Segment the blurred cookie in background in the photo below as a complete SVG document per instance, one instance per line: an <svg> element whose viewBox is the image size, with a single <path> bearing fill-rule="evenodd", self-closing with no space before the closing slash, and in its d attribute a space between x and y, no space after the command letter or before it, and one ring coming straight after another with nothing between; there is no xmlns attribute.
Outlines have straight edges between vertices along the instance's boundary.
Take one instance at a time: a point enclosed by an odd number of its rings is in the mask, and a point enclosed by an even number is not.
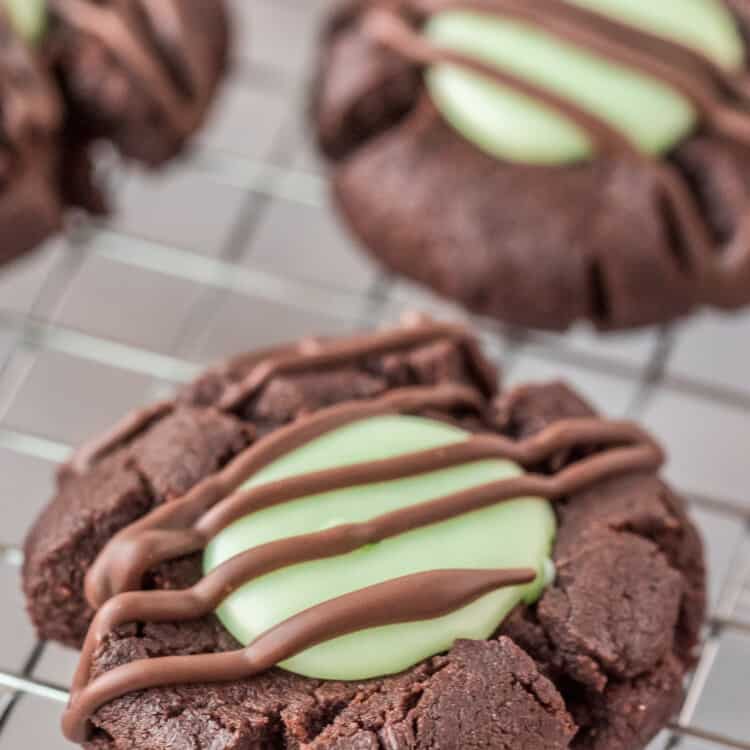
<svg viewBox="0 0 750 750"><path fill-rule="evenodd" d="M730 310L750 303L750 117L746 106L750 92L745 39L750 29L750 11L741 3L718 0L649 2L642 0L490 0L482 2L399 0L392 2L346 2L333 13L325 31L313 111L319 140L332 165L334 190L343 215L368 250L385 265L484 315L523 326L562 330L582 318L605 330L664 323L704 305Z"/></svg>
<svg viewBox="0 0 750 750"><path fill-rule="evenodd" d="M66 207L77 206L99 214L107 209L107 199L93 182L92 148L96 142L111 142L122 155L155 168L179 154L206 117L227 67L229 47L229 18L222 0L143 0L100 3L89 0L0 0L0 264L33 248L62 225Z"/></svg>

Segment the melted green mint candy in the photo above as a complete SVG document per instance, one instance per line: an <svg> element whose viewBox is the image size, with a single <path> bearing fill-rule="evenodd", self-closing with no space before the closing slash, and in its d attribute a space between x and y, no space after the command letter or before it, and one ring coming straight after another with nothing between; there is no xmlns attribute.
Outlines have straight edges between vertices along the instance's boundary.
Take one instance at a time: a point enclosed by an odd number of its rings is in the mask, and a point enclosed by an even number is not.
<svg viewBox="0 0 750 750"><path fill-rule="evenodd" d="M25 39L30 42L35 42L42 38L46 29L47 19L47 0L3 0L15 30Z"/></svg>
<svg viewBox="0 0 750 750"><path fill-rule="evenodd" d="M304 610L335 597L398 577L437 569L529 567L540 571L535 583L497 591L452 614L429 621L381 627L341 637L308 650L285 662L282 667L305 676L327 679L355 680L399 672L430 656L449 649L457 638L486 639L519 601L535 602L552 575L549 557L557 528L551 504L539 498L521 498L395 537L342 556L291 566L248 583L222 605L218 614L225 627L243 644L248 644L267 629ZM306 497L247 516L220 533L206 549L203 568L207 573L236 554L265 543L342 524L365 521L379 515L485 483L522 474L522 470L511 462L489 459L407 478ZM244 487L250 487L317 470L381 459L467 440L468 433L441 422L410 416L385 416L360 421L335 430L286 455L255 475Z"/></svg>
<svg viewBox="0 0 750 750"><path fill-rule="evenodd" d="M561 95L610 123L648 154L663 154L693 130L698 116L690 100L664 82L606 59L524 23L480 13L464 11L447 11L436 14L428 23L424 32L437 45L467 54ZM426 73L427 85L434 102L449 123L482 150L503 159L534 164L560 164L592 157L592 145L587 134L573 122L536 100L452 65L442 64L431 67ZM728 10L717 0L567 0L574 3L695 48L712 58L719 66L734 70L742 65L745 53L742 39Z"/></svg>

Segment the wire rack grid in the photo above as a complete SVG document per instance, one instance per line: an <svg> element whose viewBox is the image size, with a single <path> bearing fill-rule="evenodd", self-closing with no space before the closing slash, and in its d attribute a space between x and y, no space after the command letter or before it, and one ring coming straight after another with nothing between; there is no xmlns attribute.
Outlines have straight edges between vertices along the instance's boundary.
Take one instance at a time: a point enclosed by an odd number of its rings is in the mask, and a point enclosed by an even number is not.
<svg viewBox="0 0 750 750"><path fill-rule="evenodd" d="M312 333L338 333L389 322L407 308L427 309L440 317L466 319L466 314L372 268L353 247L327 206L325 182L304 128L305 89L323 4L294 0L233 0L238 39L236 63L223 103L192 154L180 166L161 176L145 175L103 161L121 210L107 223L78 222L66 236L0 275L0 595L7 606L0 621L0 750L30 747L66 748L57 726L76 656L52 644L37 642L24 616L18 585L24 531L51 494L55 466L66 458L73 444L105 427L128 409L153 399L197 374L208 362L237 351ZM750 493L746 492L750 433L750 314L721 319L705 313L687 324L604 339L581 327L561 337L506 328L486 320L471 319L508 381L562 378L573 382L607 413L640 419L663 439L673 454L668 475L689 501L706 539L711 573L712 609L700 662L690 682L682 712L648 750L731 748L750 750Z"/></svg>

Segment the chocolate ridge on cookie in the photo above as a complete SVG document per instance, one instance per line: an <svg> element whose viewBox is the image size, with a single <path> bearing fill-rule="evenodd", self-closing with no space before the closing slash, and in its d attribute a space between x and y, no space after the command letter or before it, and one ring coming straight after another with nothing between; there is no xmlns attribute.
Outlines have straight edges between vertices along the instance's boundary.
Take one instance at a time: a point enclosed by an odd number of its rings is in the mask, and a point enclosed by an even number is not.
<svg viewBox="0 0 750 750"><path fill-rule="evenodd" d="M214 529L208 524L209 535L247 509L246 502L281 502L300 491L294 480L280 484L273 495L266 495L274 484L227 497L229 490L258 467L249 457L265 454L266 461L290 451L288 439L311 440L310 429L330 428L329 419L356 415L362 410L392 409L396 402L409 411L463 426L476 436L469 440L468 452L509 455L525 464L531 473L503 485L510 492L539 492L542 496L559 494L558 511L561 537L556 546L555 559L563 585L551 584L538 604L518 610L526 623L547 635L543 650L534 644L515 614L505 627L527 652L526 656L508 638L478 642L470 647L458 644L446 657L436 657L397 678L380 678L357 685L335 681L321 682L271 669L251 679L240 679L211 685L205 683L207 673L201 672L204 682L201 686L173 684L194 681L189 672L198 665L230 660L237 644L211 614L211 606L199 615L192 607L174 609L179 599L191 596L190 590L152 594L147 591L117 596L101 609L84 651L67 729L74 735L88 712L96 708L103 697L106 703L93 714L94 733L89 736L90 747L106 747L138 737L139 747L169 747L167 736L178 737L180 731L195 731L192 708L180 729L182 711L168 710L163 730L139 719L137 714L149 714L177 701L186 708L202 689L209 704L216 700L227 709L220 731L226 734L226 747L255 742L271 747L349 747L348 741L364 742L370 735L397 737L405 728L395 711L385 726L370 729L366 706L380 695L397 701L420 682L425 696L411 709L414 713L414 747L428 747L429 736L444 719L430 713L429 707L457 699L456 684L445 685L438 673L464 670L467 648L476 655L468 682L492 680L476 663L504 661L512 671L522 662L525 676L513 678L537 685L526 698L538 691L549 696L534 708L533 700L526 710L549 729L549 736L528 747L598 747L596 737L623 730L617 713L628 699L654 693L648 711L629 728L624 746L634 748L666 719L680 697L680 677L687 668L702 614L703 576L700 560L700 544L677 502L653 474L662 456L651 440L636 428L591 418L591 411L567 390L556 386L518 389L496 399L486 383L476 379L477 368L471 365L461 339L447 334L445 328L424 323L390 334L391 349L382 347L383 337L372 337L372 352L358 345L351 356L332 362L319 356L329 347L351 352L349 344L321 343L316 346L302 345L300 351L310 350L311 368L297 367L262 378L257 373L263 371L263 362L224 368L223 384L215 382L217 372L187 390L174 404L173 408L160 414L152 413L146 421L131 420L131 428L111 437L106 450L94 452L99 457L85 464L83 472L65 471L61 477L61 493L29 538L25 576L31 611L39 604L50 606L38 584L48 586L55 569L47 566L60 551L60 540L45 549L44 536L59 530L52 525L62 512L77 512L76 526L87 526L92 513L100 512L93 502L88 511L69 507L89 494L83 487L91 481L109 483L112 472L134 471L140 481L168 501L152 505L157 510L140 510L141 520L134 522L117 518L130 490L114 503L102 497L104 513L97 520L110 527L112 539L103 555L98 552L110 538L87 539L88 548L73 553L90 572L90 580L99 578L99 584L88 587L97 605L101 603L98 592L106 599L120 591L144 587L188 589L196 583L200 562L189 554L193 548L183 548L180 559L169 562L153 547L153 570L140 582L143 565L135 560L138 540L160 529L164 540L171 536L172 541L197 520L199 524L207 506L219 525ZM212 460L197 468L201 475L182 479L182 492L174 492L175 483L164 474L165 465L178 461L178 452L160 457L154 448L175 432L169 422L193 420L197 411L205 412L204 417L216 422L211 431L227 432L226 418L238 422L245 440L252 440L253 431L245 428L245 421L265 435L244 449L225 434L220 443L235 442L228 459L224 448L221 470ZM578 608L578 596L591 596L593 609L614 589L613 601L607 603L617 611L623 606L616 593L624 586L635 612L643 604L643 623L629 622L630 636L644 626L659 634L633 646L614 633L587 632L591 625L584 605L581 617L557 619L560 598L574 597L568 603ZM417 455L362 467L361 482L405 472L422 459L429 463L438 459L436 454ZM591 570L606 557L621 568L630 560L631 568L623 581L588 581ZM321 487L349 485L357 474L354 468L324 472L318 477ZM579 733L573 741L574 728L565 711L583 711L578 701L596 709L596 728L581 716ZM505 692L503 679L497 677L484 700L492 716L500 708L491 703L495 699L513 703ZM234 392L231 382L253 382L260 378L262 385L243 400L234 400L225 396ZM231 707L235 701L238 713L252 706L259 719L251 725L235 726ZM326 690L344 707L327 721L319 715ZM78 599L78 617L87 625L90 614L83 603L82 579L78 576L79 592L67 592ZM577 553L568 559L565 544L569 533L574 533L582 541ZM179 679L172 679L160 669L160 664L186 665ZM218 585L219 589L227 588L227 580L210 573L197 587ZM499 570L500 579L486 571L476 585L498 585L507 580ZM429 505L429 514L441 505L454 514L457 497ZM530 742L534 731L517 726L514 741ZM447 464L467 459L463 449L440 459ZM132 693L146 673L151 674L150 690ZM500 718L498 726L477 727L471 731L493 734L510 717ZM132 562L137 575L117 576L118 567ZM482 493L471 489L459 499L472 505ZM276 696L281 695L286 708L280 715L273 707ZM307 690L319 692L321 704L309 703ZM233 407L221 416L216 408L224 400ZM464 739L457 727L451 728L458 748ZM207 391L213 392L212 403L196 407L196 401L205 401ZM359 604L352 609L355 623L362 625ZM281 650L272 652L279 658L285 647L283 639L274 641ZM127 624L134 617L141 625L136 633ZM241 560L237 584L246 579ZM200 438L181 433L188 445ZM415 343L397 346L400 335ZM231 475L237 466L233 483L217 478ZM125 675L129 688L123 689L118 676ZM461 601L460 591L475 591L460 584L456 595ZM599 503L582 499L598 493ZM414 611L424 612L416 596ZM170 656L166 662L152 661L158 656ZM269 417L272 413L278 426L270 427ZM569 679L580 686L574 690L567 686ZM635 485L636 494L620 488ZM161 550L171 558L175 548ZM298 478L303 484L312 480L312 476ZM214 386L206 390L206 380L214 380ZM318 637L325 637L326 619ZM494 488L501 500L502 485ZM104 562L90 567L95 557ZM414 330L433 335L414 336ZM386 612L386 618L399 616L395 612ZM416 506L411 510L421 512L426 506ZM362 595L380 594L365 589ZM121 686L110 694L113 683ZM389 598L395 592L382 589ZM602 623L599 631L612 627ZM152 687L167 683L175 687ZM492 502L491 492L483 502ZM281 721L282 734L275 733ZM130 539L128 527L136 531ZM324 720L324 727L312 728Z"/></svg>
<svg viewBox="0 0 750 750"><path fill-rule="evenodd" d="M334 191L344 214L371 252L387 264L484 314L527 325L560 329L585 316L606 329L664 321L704 304L730 309L750 303L750 240L748 236L748 186L742 178L742 164L750 160L750 120L744 111L750 89L747 72L724 68L702 50L620 17L588 0L541 0L529 3L512 0L404 0L400 2L348 2L334 15L327 32L314 108L321 144L334 161ZM665 85L700 122L665 155L650 153L627 128L550 86L434 38L431 22L454 13L515 22L595 56L602 68L612 62ZM458 69L526 97L576 127L595 151L578 163L530 163L490 154L452 123L430 82L432 71ZM746 12L732 5L739 27L746 29ZM393 201L393 195L409 195L409 200Z"/></svg>

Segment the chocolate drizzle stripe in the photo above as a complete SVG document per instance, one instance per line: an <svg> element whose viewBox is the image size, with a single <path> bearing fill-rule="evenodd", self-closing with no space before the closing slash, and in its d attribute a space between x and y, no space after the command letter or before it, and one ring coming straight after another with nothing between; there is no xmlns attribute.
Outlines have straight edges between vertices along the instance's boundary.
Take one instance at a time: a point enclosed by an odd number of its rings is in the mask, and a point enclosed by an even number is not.
<svg viewBox="0 0 750 750"><path fill-rule="evenodd" d="M702 284L700 295L708 301L713 298L715 289L719 298L726 298L728 289L733 286L732 278L726 273L722 258L715 247L708 226L701 216L699 207L685 180L671 163L652 160L645 163L650 172L654 176L656 184L666 205L674 218L687 255L688 267ZM748 246L748 258L750 261L750 246ZM742 289L738 285L736 289L742 293ZM717 299L713 302L720 304Z"/></svg>
<svg viewBox="0 0 750 750"><path fill-rule="evenodd" d="M636 426L627 422L606 422L594 419L571 420L559 421L548 430L519 443L498 435L475 435L462 442L433 449L405 454L392 458L330 469L289 478L236 493L207 511L195 524L195 529L208 541L233 523L247 515L294 499L357 486L400 479L486 459L503 459L517 463L526 468L544 462L557 452L572 445L620 445L628 443L650 445L659 456L659 448Z"/></svg>
<svg viewBox="0 0 750 750"><path fill-rule="evenodd" d="M655 159L643 152L615 127L565 97L519 78L497 67L433 44L394 9L382 6L367 11L362 22L365 32L380 44L414 63L425 65L445 63L460 66L502 86L507 86L534 99L565 117L587 133L597 151L636 162L652 176L655 186L674 218L689 255L689 272L696 279L698 300L720 307L733 308L750 302L750 241L740 242L750 236L750 209L740 220L730 252L716 246L706 222L687 182L670 162ZM536 0L413 0L415 6L428 14L447 9L476 10L483 13L524 18L527 22L600 52L606 58L624 61L681 91L697 105L704 122L721 135L750 147L750 82L748 78L722 69L700 53L589 10L570 5L562 0L546 0L543 6ZM687 58L692 69L704 71L695 83L683 72Z"/></svg>
<svg viewBox="0 0 750 750"><path fill-rule="evenodd" d="M457 492L440 498L393 511L363 522L339 525L329 529L285 538L250 549L231 558L207 575L186 594L192 604L200 600L205 606L205 614L209 613L241 586L260 577L290 566L347 554L363 547L519 498L540 497L555 500L575 493L588 486L593 476L599 481L634 471L658 468L660 458L648 445L614 450L607 455L594 457L590 461L570 467L553 478L531 474L497 481ZM120 597L113 598L102 610L111 605L122 619L116 624L138 621L138 598L159 598L164 592L128 592L120 596L129 598L132 609L125 607ZM187 597L181 606L189 606Z"/></svg>
<svg viewBox="0 0 750 750"><path fill-rule="evenodd" d="M123 9L131 26L138 34L146 49L155 56L179 97L186 99L193 99L193 85L192 72L187 66L188 52L180 42L186 38L182 17L178 9L181 0L159 0L155 3L151 0L127 0Z"/></svg>
<svg viewBox="0 0 750 750"><path fill-rule="evenodd" d="M295 347L277 347L252 356L239 358L232 363L236 366L249 367L250 371L245 378L227 388L220 405L223 411L233 411L277 375L303 371L308 368L342 365L360 359L448 340L460 342L468 365L480 382L483 392L488 396L494 395L497 389L498 372L481 356L476 340L465 331L457 326L438 324L420 316L413 324L388 332L331 341L304 340ZM79 473L85 473L98 460L121 444L127 442L153 422L171 412L175 405L174 401L165 401L128 416L108 434L85 445L75 453L69 463L70 468ZM478 405L477 394L472 393L471 399Z"/></svg>
<svg viewBox="0 0 750 750"><path fill-rule="evenodd" d="M478 410L483 406L477 393L469 388L453 384L433 387L402 388L376 400L346 403L327 408L280 429L252 445L219 472L200 483L184 496L158 508L116 534L102 550L86 576L85 593L92 606L97 608L113 595L139 587L142 575L154 559L161 557L160 546L172 543L162 535L154 536L153 531L188 528L217 503L223 500L255 473L277 458L325 433L354 421L387 414L412 413L431 408L449 411L460 407Z"/></svg>
<svg viewBox="0 0 750 750"><path fill-rule="evenodd" d="M651 452L657 465L661 458L661 451L638 427L626 422L606 422L595 419L561 420L546 431L519 444L501 436L478 435L456 444L403 455L388 459L325 470L289 478L238 492L220 501L210 509L197 505L189 509L172 503L151 516L149 522L142 527L124 532L102 559L108 570L106 585L91 583L91 592L97 594L96 605L102 605L101 592L105 590L111 595L139 589L146 571L165 561L201 550L221 531L244 516L299 498L370 483L389 481L489 458L507 459L526 467L540 464L559 451L574 445L612 445L641 444ZM608 458L614 459L614 451Z"/></svg>
<svg viewBox="0 0 750 750"><path fill-rule="evenodd" d="M155 61L134 28L129 15L133 11L125 5L120 15L115 7L108 7L81 0L50 0L51 9L71 27L100 41L110 52L123 61L127 61L133 73L147 88L177 132L189 132L195 125L197 110L191 101L180 96L160 62Z"/></svg>
<svg viewBox="0 0 750 750"><path fill-rule="evenodd" d="M159 38L174 51L178 50L181 40L185 38L185 21L183 17L182 4L171 0L139 0L142 11ZM189 56L180 56L186 58Z"/></svg>
<svg viewBox="0 0 750 750"><path fill-rule="evenodd" d="M163 40L162 49L168 45L168 54L174 56L183 73L185 80L181 83L189 88L187 92L193 101L193 105L199 113L205 110L212 94L212 70L215 65L208 54L199 55L200 49L194 45L189 52L184 48L184 40L188 39L188 24L186 16L188 12L184 2L157 0L141 0L144 13L150 18L153 28L157 30L159 37Z"/></svg>
<svg viewBox="0 0 750 750"><path fill-rule="evenodd" d="M102 437L86 443L75 452L69 463L69 467L77 473L84 473L89 470L94 463L119 445L129 441L160 419L174 411L174 402L170 400L165 400L128 415L118 423Z"/></svg>
<svg viewBox="0 0 750 750"><path fill-rule="evenodd" d="M446 339L461 342L468 354L472 365L488 393L493 393L496 388L496 373L485 366L478 354L475 341L462 327L446 324L430 323L432 324L403 328L367 336L359 336L337 342L321 348L269 358L254 368L244 380L228 389L219 403L219 408L226 411L232 411L253 395L272 378L284 374L291 374L304 370L326 367L364 357L397 351Z"/></svg>
<svg viewBox="0 0 750 750"><path fill-rule="evenodd" d="M530 583L536 576L536 571L529 569L515 570L438 570L395 579L330 600L290 618L264 633L245 649L228 653L160 658L118 667L102 675L81 690L74 690L71 706L64 716L63 725L66 736L73 741L82 742L87 739L87 718L101 706L126 693L168 684L191 684L246 679L264 671L300 652L333 638L367 629L394 624L433 619L449 614L498 589ZM171 614L161 609L157 614L168 619ZM399 607L394 611L393 602L399 602Z"/></svg>

